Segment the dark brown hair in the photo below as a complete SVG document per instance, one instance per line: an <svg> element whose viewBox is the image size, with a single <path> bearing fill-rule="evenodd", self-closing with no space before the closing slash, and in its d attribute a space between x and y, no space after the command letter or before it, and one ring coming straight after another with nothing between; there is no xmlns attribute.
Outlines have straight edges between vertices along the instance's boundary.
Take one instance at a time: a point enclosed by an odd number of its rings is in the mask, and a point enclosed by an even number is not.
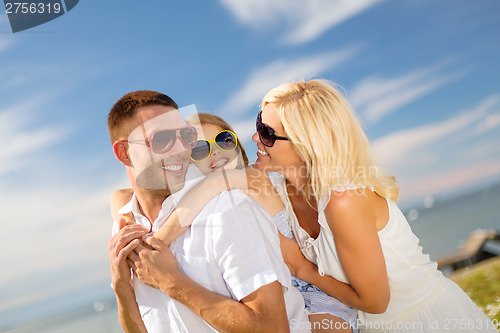
<svg viewBox="0 0 500 333"><path fill-rule="evenodd" d="M136 110L142 107L150 105L160 105L171 106L178 110L178 105L173 100L173 99L166 95L155 91L145 90L138 91L135 91L128 93L121 98L114 104L109 113L108 118L107 125L110 137L112 143L121 138L125 138L130 132L134 128L139 125L130 121L130 126L124 126L124 122L133 118Z"/></svg>

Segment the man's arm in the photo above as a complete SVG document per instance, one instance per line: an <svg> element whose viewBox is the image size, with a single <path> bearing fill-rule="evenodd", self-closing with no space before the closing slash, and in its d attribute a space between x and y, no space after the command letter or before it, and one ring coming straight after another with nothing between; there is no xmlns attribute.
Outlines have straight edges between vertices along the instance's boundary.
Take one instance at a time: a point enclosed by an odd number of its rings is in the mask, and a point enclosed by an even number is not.
<svg viewBox="0 0 500 333"><path fill-rule="evenodd" d="M112 237L109 242L109 252L111 269L112 285L116 295L118 310L119 320L122 327L127 333L148 333L143 322L136 302L135 295L131 281L131 275L130 268L127 262L127 257L136 247L140 243L137 238L141 237L147 233L146 229L139 225L133 225L125 226L125 221L120 221L119 225L120 231Z"/></svg>
<svg viewBox="0 0 500 333"><path fill-rule="evenodd" d="M140 281L160 290L174 299L184 304L218 331L225 332L289 332L289 328L281 283L277 281L262 286L239 301L214 293L204 288L180 272L175 258L166 245L154 237L150 237L144 240L152 249L140 245L130 253L131 265Z"/></svg>

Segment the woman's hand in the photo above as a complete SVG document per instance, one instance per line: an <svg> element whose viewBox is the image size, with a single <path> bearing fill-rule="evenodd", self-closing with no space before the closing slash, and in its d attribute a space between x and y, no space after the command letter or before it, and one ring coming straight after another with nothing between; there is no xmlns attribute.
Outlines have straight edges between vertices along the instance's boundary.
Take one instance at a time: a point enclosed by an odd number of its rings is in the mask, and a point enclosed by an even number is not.
<svg viewBox="0 0 500 333"><path fill-rule="evenodd" d="M310 269L315 269L316 266L304 257L304 256L300 250L299 246L295 239L291 239L287 238L280 233L282 232L278 232L280 240L280 246L283 258L289 269L291 274L299 278L305 275L304 273Z"/></svg>

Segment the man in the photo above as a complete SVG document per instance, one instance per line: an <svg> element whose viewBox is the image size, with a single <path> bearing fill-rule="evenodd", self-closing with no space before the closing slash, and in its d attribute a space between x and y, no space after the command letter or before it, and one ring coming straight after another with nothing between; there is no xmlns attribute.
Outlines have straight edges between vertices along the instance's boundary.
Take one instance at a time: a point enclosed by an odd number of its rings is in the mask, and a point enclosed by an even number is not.
<svg viewBox="0 0 500 333"><path fill-rule="evenodd" d="M194 166L190 166L190 145L197 139L178 111L175 102L165 95L150 91L137 91L125 95L111 109L108 119L108 127L115 156L126 168L134 193L132 201L121 209L122 213L133 212L137 225L117 224L109 246L113 287L116 294L121 326L128 332L211 332L215 330L227 332L287 332L290 328L287 319L296 323L307 322L302 297L290 284L290 275L281 256L277 233L267 212L258 204L238 191L226 191L210 202L193 222L191 228L168 247L153 237L146 238L147 247L142 244L140 238L150 231L155 232L174 209L176 203L194 183L185 186L186 174L193 171ZM127 257L138 277L131 278Z"/></svg>

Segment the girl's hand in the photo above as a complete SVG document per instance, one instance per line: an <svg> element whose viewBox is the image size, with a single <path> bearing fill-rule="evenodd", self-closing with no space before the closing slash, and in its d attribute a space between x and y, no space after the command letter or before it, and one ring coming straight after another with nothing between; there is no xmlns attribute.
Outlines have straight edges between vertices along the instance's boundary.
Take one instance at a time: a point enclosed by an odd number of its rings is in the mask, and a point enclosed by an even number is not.
<svg viewBox="0 0 500 333"><path fill-rule="evenodd" d="M124 223L126 225L132 225L136 224L136 222L132 212L128 212L130 213L122 214L118 214L118 220L120 224Z"/></svg>
<svg viewBox="0 0 500 333"><path fill-rule="evenodd" d="M114 191L111 197L110 201L111 215L114 221L119 222L123 217L128 225L136 223L131 213L127 214L119 214L118 211L126 204L130 201L133 195L133 189L122 189L120 190Z"/></svg>

